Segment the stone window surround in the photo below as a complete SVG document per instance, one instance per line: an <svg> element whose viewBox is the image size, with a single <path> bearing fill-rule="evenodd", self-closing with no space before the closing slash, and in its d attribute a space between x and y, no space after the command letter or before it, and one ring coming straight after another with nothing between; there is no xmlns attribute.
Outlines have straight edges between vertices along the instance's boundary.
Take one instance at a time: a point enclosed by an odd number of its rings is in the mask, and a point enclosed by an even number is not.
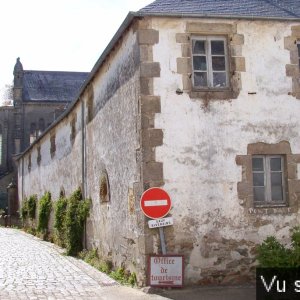
<svg viewBox="0 0 300 300"><path fill-rule="evenodd" d="M88 123L93 120L94 114L94 91L92 83L88 85L87 92L87 100L86 104L87 110L87 123Z"/></svg>
<svg viewBox="0 0 300 300"><path fill-rule="evenodd" d="M74 143L76 135L76 129L77 115L78 114L74 113L71 118L70 125L71 129L70 138L71 143Z"/></svg>
<svg viewBox="0 0 300 300"><path fill-rule="evenodd" d="M39 166L41 162L41 147L39 144L37 147L37 165Z"/></svg>
<svg viewBox="0 0 300 300"><path fill-rule="evenodd" d="M247 145L247 155L236 155L236 164L242 167L242 181L238 182L237 187L238 197L240 200L240 205L246 209L248 213L268 214L277 213L290 213L298 211L298 203L300 200L300 181L297 177L297 164L300 163L300 154L292 154L289 142L285 141L282 141L276 144L269 144L260 142ZM253 190L252 167L252 155L283 155L285 159L286 194L287 206L278 208L279 207L272 207L268 206L264 207L254 207L253 202Z"/></svg>
<svg viewBox="0 0 300 300"><path fill-rule="evenodd" d="M244 36L237 33L236 25L216 23L187 22L186 27L186 33L176 33L176 42L181 44L182 57L177 58L177 73L182 74L182 79L183 91L189 94L191 98L201 98L207 100L214 99L218 100L233 99L237 98L241 89L241 72L245 72L245 59L242 55L242 46L244 43ZM194 36L202 36L223 36L227 38L227 44L229 68L229 75L230 87L222 89L195 89L192 84L191 37Z"/></svg>
<svg viewBox="0 0 300 300"><path fill-rule="evenodd" d="M288 93L297 99L300 99L300 73L299 58L298 53L297 44L300 40L300 25L296 25L291 27L291 35L284 38L284 48L290 52L290 64L286 64L286 76L291 77L292 79L292 92Z"/></svg>
<svg viewBox="0 0 300 300"><path fill-rule="evenodd" d="M53 158L55 154L56 150L56 136L55 131L54 133L50 133L50 152L51 158Z"/></svg>

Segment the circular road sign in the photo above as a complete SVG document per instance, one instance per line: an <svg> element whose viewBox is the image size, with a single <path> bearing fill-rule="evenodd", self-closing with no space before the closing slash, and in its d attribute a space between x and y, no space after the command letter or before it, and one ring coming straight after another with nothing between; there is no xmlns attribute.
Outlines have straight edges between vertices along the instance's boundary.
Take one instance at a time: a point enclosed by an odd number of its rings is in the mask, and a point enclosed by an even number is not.
<svg viewBox="0 0 300 300"><path fill-rule="evenodd" d="M144 192L141 198L140 202L140 206L144 214L148 217L152 219L158 219L162 218L167 215L171 208L171 201L170 197L167 192L160 188L158 188L154 187L149 189Z"/></svg>

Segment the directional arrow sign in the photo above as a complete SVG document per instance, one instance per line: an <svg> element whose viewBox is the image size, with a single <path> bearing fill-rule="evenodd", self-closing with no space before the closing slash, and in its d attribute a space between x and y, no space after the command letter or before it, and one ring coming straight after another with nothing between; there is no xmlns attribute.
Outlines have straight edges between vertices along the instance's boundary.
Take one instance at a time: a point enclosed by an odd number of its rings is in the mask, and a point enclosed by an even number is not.
<svg viewBox="0 0 300 300"><path fill-rule="evenodd" d="M170 197L167 192L160 188L151 188L147 190L143 193L143 194L140 201L140 205L143 212L146 216L152 219L159 219L167 215L171 208L171 201Z"/></svg>

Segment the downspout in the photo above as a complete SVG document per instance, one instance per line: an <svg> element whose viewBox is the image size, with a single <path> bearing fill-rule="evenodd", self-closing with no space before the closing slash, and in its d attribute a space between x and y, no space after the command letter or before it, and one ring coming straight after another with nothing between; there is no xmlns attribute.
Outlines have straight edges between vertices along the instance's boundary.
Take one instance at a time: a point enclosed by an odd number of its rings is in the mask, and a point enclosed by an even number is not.
<svg viewBox="0 0 300 300"><path fill-rule="evenodd" d="M86 148L85 135L86 137L85 130L85 121L84 123L85 115L84 101L82 98L81 103L81 123L82 131L81 129L82 139L82 147L81 151L82 155L82 169L82 195L83 199L86 199ZM86 247L86 222L85 220L84 226L83 241L83 245L85 249Z"/></svg>

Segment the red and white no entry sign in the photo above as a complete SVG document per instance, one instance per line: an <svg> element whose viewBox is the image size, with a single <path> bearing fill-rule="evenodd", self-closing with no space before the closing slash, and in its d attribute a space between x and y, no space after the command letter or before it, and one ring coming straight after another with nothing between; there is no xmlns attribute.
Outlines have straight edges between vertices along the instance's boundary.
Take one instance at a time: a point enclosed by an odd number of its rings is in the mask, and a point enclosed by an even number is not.
<svg viewBox="0 0 300 300"><path fill-rule="evenodd" d="M167 192L160 188L150 188L144 192L141 198L140 203L141 208L145 215L150 218L155 219L163 218L166 214L167 215L171 208L171 201L170 197Z"/></svg>

